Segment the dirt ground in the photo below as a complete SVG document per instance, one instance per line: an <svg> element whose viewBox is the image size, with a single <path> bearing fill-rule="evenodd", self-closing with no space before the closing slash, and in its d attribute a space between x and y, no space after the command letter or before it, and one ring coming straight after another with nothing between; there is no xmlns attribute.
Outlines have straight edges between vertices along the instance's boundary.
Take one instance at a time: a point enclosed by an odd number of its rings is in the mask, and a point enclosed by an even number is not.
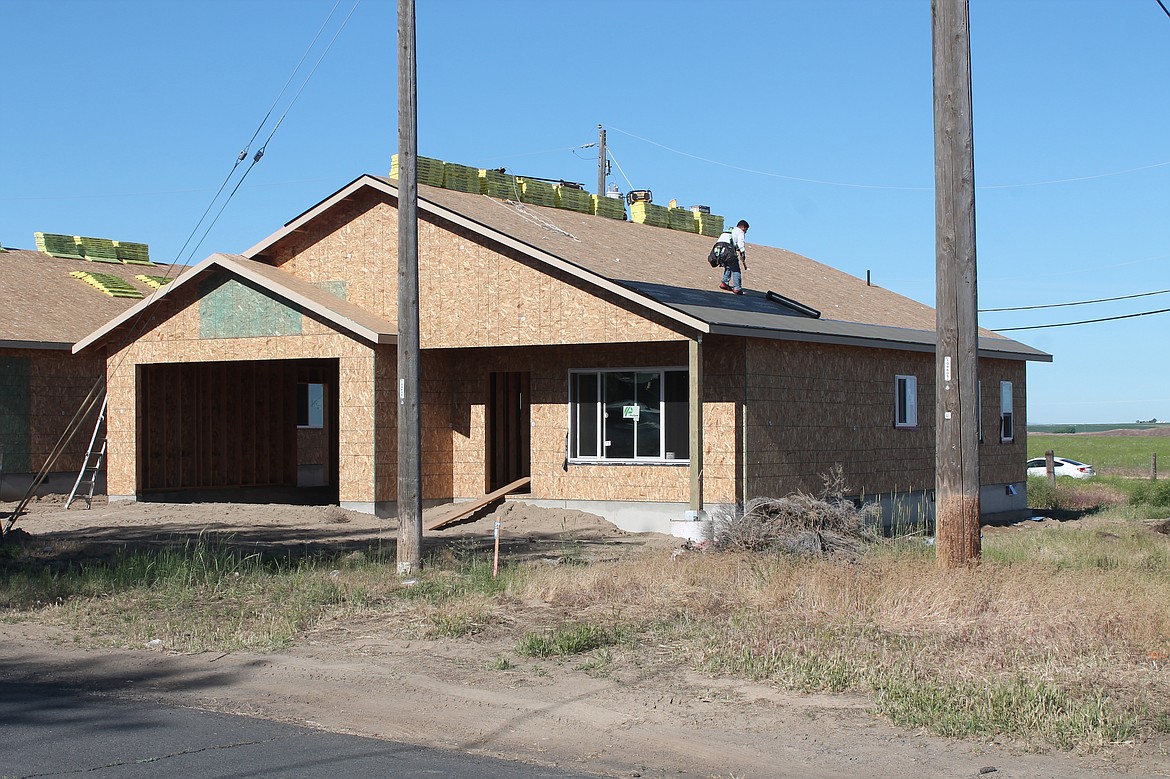
<svg viewBox="0 0 1170 779"><path fill-rule="evenodd" d="M324 729L622 777L889 777L1013 777L1079 779L1113 776L1170 776L1170 756L1148 745L1119 747L1108 755L1035 753L1004 742L952 741L897 728L869 714L865 698L845 695L800 695L737 679L705 677L668 663L662 649L649 646L602 678L560 661L526 661L509 670L490 669L491 660L513 652L513 639L400 640L387 626L371 620L321 626L289 649L276 653L179 654L160 649L119 650L82 648L64 629L24 623L0 624L5 678L60 682L123 698L150 700L310 725ZM285 544L317 550L363 549L396 538L397 523L335 508L240 504L170 504L122 503L65 510L59 497L36 502L15 527L34 536L24 540L75 557L104 556L117 546L159 543L182 535L223 534L242 544ZM566 538L572 538L572 555L597 560L639 549L681 547L683 540L652 534L626 534L598 517L575 511L538 509L511 501L460 526L427 534L423 552L454 542L490 547L497 518L506 555L556 563L566 554ZM0 503L0 518L13 506Z"/></svg>

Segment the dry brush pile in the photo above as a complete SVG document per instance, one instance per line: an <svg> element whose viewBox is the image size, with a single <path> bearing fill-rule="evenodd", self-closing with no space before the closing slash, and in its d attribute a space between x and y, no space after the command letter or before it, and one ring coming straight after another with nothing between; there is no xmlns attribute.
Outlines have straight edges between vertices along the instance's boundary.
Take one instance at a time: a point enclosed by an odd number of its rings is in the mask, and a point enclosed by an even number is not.
<svg viewBox="0 0 1170 779"><path fill-rule="evenodd" d="M709 537L717 549L729 551L780 551L799 556L840 556L855 557L880 538L881 508L876 503L858 504L846 497L847 490L842 468L838 465L822 477L824 486L818 496L802 492L780 498L760 497L749 500L741 513L734 508L718 510L712 520Z"/></svg>

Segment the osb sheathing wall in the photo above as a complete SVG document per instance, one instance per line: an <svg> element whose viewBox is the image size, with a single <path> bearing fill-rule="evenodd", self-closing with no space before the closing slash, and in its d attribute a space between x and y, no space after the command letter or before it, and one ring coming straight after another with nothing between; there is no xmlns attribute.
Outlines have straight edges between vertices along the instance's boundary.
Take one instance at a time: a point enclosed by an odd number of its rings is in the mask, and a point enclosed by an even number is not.
<svg viewBox="0 0 1170 779"><path fill-rule="evenodd" d="M6 375L0 378L0 446L4 446L3 473L35 473L45 465L53 450L90 391L101 378L104 371L104 361L95 355L75 356L69 352L60 350L0 349L0 365L5 366ZM52 472L78 472L83 463L97 417L97 409L81 421L78 430L52 468Z"/></svg>
<svg viewBox="0 0 1170 779"><path fill-rule="evenodd" d="M420 211L419 232L420 339L422 348L635 342L677 340L680 335L653 315L640 316L624 309L623 302L598 291L582 289L581 283L550 269L537 270L532 261L503 247L493 247L483 238L453 224L439 224ZM277 243L267 256L281 269L309 282L345 281L346 299L393 323L397 318L397 212L395 206L371 193L361 193Z"/></svg>
<svg viewBox="0 0 1170 779"><path fill-rule="evenodd" d="M686 502L689 497L689 469L686 464L566 464L569 371L607 368L662 367L686 367L687 342L678 341L665 344L552 347L518 350L444 350L424 354L424 400L433 392L431 407L437 409L446 402L449 412L449 440L435 443L441 449L424 451L424 460L442 457L450 462L450 494L455 497L482 496L485 486L486 404L489 372L500 371L531 372L531 496L541 499ZM727 435L707 434L705 448L710 464L707 471L708 501L732 501L734 485L733 451L727 451ZM718 390L707 395L706 413L713 417L734 416L735 399ZM718 364L721 358L713 355L705 364Z"/></svg>
<svg viewBox="0 0 1170 779"><path fill-rule="evenodd" d="M1022 361L984 359L980 360L981 406L981 422L982 444L979 448L981 480L982 484L1005 484L1026 481L1027 441L1026 393L1026 363ZM1013 423L1014 437L1012 441L1004 442L1000 440L1000 381L1011 381L1013 397Z"/></svg>
<svg viewBox="0 0 1170 779"><path fill-rule="evenodd" d="M846 482L851 491L869 494L935 488L935 356L931 353L873 349L750 339L743 342L746 427L746 472L748 497L786 495L798 490L817 491L822 487L821 476L840 463ZM981 360L983 444L979 446L982 484L1022 481L1025 456L1023 377L1025 365L1017 361ZM912 428L894 427L895 376L908 375L917 377L918 425ZM998 441L998 394L1000 379L1014 381L1017 439L1009 444Z"/></svg>
<svg viewBox="0 0 1170 779"><path fill-rule="evenodd" d="M368 502L380 499L375 494L376 474L375 427L375 351L371 346L357 341L308 316L302 316L302 334L295 336L199 339L198 285L191 285L168 299L166 311L174 311L159 323L158 317L148 322L146 331L128 346L111 354L108 364L109 409L108 414L108 482L110 495L132 495L136 493L135 458L136 431L135 370L139 364L249 360L287 360L307 358L337 358L339 367L339 496L342 501Z"/></svg>

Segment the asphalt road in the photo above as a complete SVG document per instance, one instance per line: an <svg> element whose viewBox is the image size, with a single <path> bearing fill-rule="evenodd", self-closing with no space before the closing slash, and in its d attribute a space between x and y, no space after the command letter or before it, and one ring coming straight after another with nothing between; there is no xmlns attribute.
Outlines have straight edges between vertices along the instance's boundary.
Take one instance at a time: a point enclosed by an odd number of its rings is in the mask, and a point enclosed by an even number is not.
<svg viewBox="0 0 1170 779"><path fill-rule="evenodd" d="M593 776L367 738L323 732L299 726L218 713L121 700L74 691L55 684L0 681L0 777L50 777L84 775L100 779L107 777L196 777L212 779L218 777L396 777L462 777L480 779L597 779Z"/></svg>

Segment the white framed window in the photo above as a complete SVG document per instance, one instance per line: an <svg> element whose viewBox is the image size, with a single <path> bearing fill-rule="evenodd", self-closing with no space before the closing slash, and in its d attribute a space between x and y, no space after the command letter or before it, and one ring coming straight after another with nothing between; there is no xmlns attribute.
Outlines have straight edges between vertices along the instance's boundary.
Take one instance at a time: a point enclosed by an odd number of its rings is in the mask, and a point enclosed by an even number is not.
<svg viewBox="0 0 1170 779"><path fill-rule="evenodd" d="M918 423L917 412L917 381L915 376L905 375L897 375L895 379L895 428L916 428Z"/></svg>
<svg viewBox="0 0 1170 779"><path fill-rule="evenodd" d="M323 385L312 383L297 383L297 425L301 428L319 429L323 427Z"/></svg>
<svg viewBox="0 0 1170 779"><path fill-rule="evenodd" d="M569 376L569 461L574 462L654 462L689 463L689 388L688 371L684 368L638 368L634 369L572 370Z"/></svg>
<svg viewBox="0 0 1170 779"><path fill-rule="evenodd" d="M1012 381L1000 381L1000 442L1010 442L1014 440Z"/></svg>

